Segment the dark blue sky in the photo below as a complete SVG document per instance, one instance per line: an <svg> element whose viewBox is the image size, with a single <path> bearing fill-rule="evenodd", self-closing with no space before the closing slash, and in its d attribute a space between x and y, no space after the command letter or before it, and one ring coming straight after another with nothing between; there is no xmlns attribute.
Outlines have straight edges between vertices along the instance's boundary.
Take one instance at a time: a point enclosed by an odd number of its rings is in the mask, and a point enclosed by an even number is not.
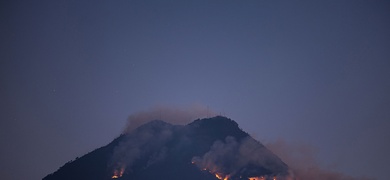
<svg viewBox="0 0 390 180"><path fill-rule="evenodd" d="M245 131L255 134L261 140L271 141L281 138L291 142L303 142L318 148L318 158L322 166L335 165L335 169L346 174L373 177L383 180L388 179L387 172L390 148L390 11L389 1L361 0L294 1L240 1L204 0L190 1L173 0L157 1L110 0L82 1L78 0L64 1L42 0L38 1L0 1L0 146L0 175L6 179L39 179L71 160L107 143L120 134L125 125L127 115L159 105L179 106L203 105L236 120Z"/></svg>

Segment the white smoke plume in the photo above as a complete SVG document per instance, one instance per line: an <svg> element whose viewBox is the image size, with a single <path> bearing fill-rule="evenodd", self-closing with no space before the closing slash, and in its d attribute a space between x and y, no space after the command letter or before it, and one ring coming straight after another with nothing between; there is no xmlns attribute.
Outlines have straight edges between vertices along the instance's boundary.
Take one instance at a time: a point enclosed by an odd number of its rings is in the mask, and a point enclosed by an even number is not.
<svg viewBox="0 0 390 180"><path fill-rule="evenodd" d="M374 180L373 178L361 177L352 177L339 172L334 171L325 169L319 166L317 161L315 157L316 149L312 146L306 144L288 143L285 141L280 139L274 142L268 142L264 145L269 149L277 155L290 167L293 172L294 176L296 180L349 180Z"/></svg>
<svg viewBox="0 0 390 180"><path fill-rule="evenodd" d="M127 125L123 132L124 134L128 133L132 131L143 124L155 120L162 120L168 123L175 125L183 125L187 124L196 119L201 118L211 117L217 114L211 110L207 107L199 105L194 105L186 108L179 108L164 106L158 106L150 109L146 111L142 111L137 113L135 113L129 116L127 121Z"/></svg>

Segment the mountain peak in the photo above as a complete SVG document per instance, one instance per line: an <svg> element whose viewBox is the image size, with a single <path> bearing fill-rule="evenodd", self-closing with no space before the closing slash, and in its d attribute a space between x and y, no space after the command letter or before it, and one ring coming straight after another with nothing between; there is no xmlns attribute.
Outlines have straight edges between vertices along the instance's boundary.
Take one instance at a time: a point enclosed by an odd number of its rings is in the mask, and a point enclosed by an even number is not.
<svg viewBox="0 0 390 180"><path fill-rule="evenodd" d="M238 127L238 124L233 120L223 116L216 116L214 117L208 118L198 119L189 124L190 125L195 126L199 126L206 125L206 126L210 125L214 126L219 125L225 125Z"/></svg>
<svg viewBox="0 0 390 180"><path fill-rule="evenodd" d="M173 125L162 120L156 120L158 119L154 120L153 120L146 123L135 129L138 131L141 131L145 129L156 128L164 128L173 126Z"/></svg>
<svg viewBox="0 0 390 180"><path fill-rule="evenodd" d="M67 164L52 174L44 178L44 180L62 180L69 179L80 180L89 179L106 180L110 179L137 180L165 179L174 180L184 179L189 180L216 180L220 179L229 180L245 180L255 176L259 178L269 176L286 175L288 167L275 155L260 143L252 138L245 132L241 130L236 122L226 117L220 116L215 117L199 119L185 126L175 126L160 120L151 121L142 125L131 132L121 136L111 143Z"/></svg>

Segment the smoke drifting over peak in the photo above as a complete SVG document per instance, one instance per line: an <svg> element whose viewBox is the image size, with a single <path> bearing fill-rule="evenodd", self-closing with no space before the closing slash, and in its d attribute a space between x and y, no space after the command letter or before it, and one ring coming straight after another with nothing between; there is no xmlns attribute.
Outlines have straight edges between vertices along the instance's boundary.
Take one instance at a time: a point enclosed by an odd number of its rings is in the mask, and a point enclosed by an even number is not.
<svg viewBox="0 0 390 180"><path fill-rule="evenodd" d="M272 179L285 180L290 179L288 166L262 144L251 137L241 130L235 122L227 118L221 116L217 116L212 118L199 119L185 126L181 125L175 125L159 120L152 120L164 113L169 119L177 124L184 124L188 121L177 121L187 117L192 118L196 115L207 115L209 112L202 110L197 113L190 113L184 110L170 109L164 111L160 109L155 110L141 113L131 116L133 118L145 118L141 121L136 121L138 127L129 127L136 128L121 136L122 139L114 149L108 167L113 173L113 177L121 177L123 173L127 178L141 174L151 169L160 169L166 166L174 166L179 164L185 168L184 170L194 174L194 166L198 166L200 171L195 171L199 175L205 170L220 179L230 180L254 177L252 179Z"/></svg>
<svg viewBox="0 0 390 180"><path fill-rule="evenodd" d="M292 144L280 139L274 142L269 142L264 145L269 149L277 155L290 167L294 174L296 180L314 180L312 179L319 180L374 180L373 178L361 177L353 177L337 172L330 170L325 169L320 167L317 162L315 156L315 148L311 146L304 144Z"/></svg>
<svg viewBox="0 0 390 180"><path fill-rule="evenodd" d="M179 108L164 106L160 106L152 108L147 111L143 111L130 115L127 120L127 125L123 133L125 134L130 132L145 123L155 120L162 120L168 123L175 125L182 125L187 124L195 119L208 117L217 115L211 110L207 107L198 105L196 106L192 106L185 108Z"/></svg>

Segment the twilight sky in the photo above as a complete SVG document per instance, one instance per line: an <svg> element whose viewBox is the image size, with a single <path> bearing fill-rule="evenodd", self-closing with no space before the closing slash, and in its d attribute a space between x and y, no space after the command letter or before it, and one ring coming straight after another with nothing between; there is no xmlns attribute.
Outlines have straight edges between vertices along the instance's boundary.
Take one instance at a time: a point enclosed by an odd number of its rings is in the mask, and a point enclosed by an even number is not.
<svg viewBox="0 0 390 180"><path fill-rule="evenodd" d="M390 140L390 3L385 0L268 1L258 0L237 1L223 0L166 0L162 1L108 0L83 1L77 0L62 1L44 0L39 1L16 0L0 2L0 172L2 179L18 180L39 179L56 170L65 163L108 143L121 133L130 114L160 105L175 106L206 106L237 121L242 129L265 141L281 139L294 143L306 143L318 149L317 157L322 166L331 168L349 175L374 177L380 180L388 179Z"/></svg>

